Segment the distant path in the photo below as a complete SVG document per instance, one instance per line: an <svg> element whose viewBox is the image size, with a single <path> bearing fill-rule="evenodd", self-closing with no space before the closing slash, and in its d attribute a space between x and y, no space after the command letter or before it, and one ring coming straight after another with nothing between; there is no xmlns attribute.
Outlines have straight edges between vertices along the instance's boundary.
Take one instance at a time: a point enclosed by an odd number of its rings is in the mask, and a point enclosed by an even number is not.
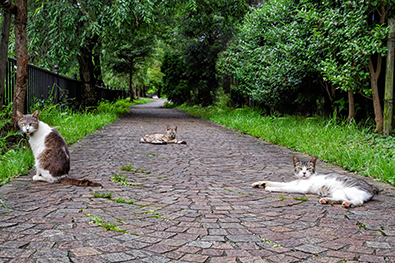
<svg viewBox="0 0 395 263"><path fill-rule="evenodd" d="M71 176L99 181L104 185L103 189L48 184L30 181L33 171L0 188L0 197L12 211L0 207L0 262L154 262L256 263L271 262L345 262L395 262L395 187L378 184L385 191L362 207L347 209L338 206L320 205L316 196L308 195L308 201L301 199L304 195L271 193L251 188L251 183L261 179L282 180L292 180L292 157L295 153L289 149L266 143L258 139L193 116L179 110L162 108L163 100L156 100L152 103L133 106L128 114L115 122L100 129L70 147L72 162ZM187 141L188 145L160 145L140 144L139 140L145 133L164 132L167 125L178 125L179 139ZM94 219L112 223L129 234L108 230L90 222ZM318 171L324 173L334 171L346 173L340 168L318 161ZM121 182L127 175L129 186L110 181L115 174ZM129 166L140 169L135 173L121 170L121 166ZM94 192L104 194L112 194L111 199L93 197ZM310 157L296 154L305 159Z"/></svg>

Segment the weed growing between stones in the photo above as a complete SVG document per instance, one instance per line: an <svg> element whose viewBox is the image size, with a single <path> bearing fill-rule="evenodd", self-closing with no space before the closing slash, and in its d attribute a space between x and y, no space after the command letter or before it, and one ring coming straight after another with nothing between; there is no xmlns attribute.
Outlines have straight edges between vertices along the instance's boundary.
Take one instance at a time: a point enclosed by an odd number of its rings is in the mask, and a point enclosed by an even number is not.
<svg viewBox="0 0 395 263"><path fill-rule="evenodd" d="M9 211L8 207L4 201L0 199L0 203L3 205L7 212L9 212Z"/></svg>
<svg viewBox="0 0 395 263"><path fill-rule="evenodd" d="M126 171L130 172L139 173L149 174L152 172L150 171L145 171L139 168L136 168L131 165L131 164L129 164L125 166L121 166L120 168L122 171Z"/></svg>
<svg viewBox="0 0 395 263"><path fill-rule="evenodd" d="M145 205L135 204L136 200L132 199L128 201L122 198L115 199L113 198L112 197L113 192L108 193L104 193L94 192L93 195L94 198L105 198L112 201L119 203L122 203L134 205L141 207L146 207L150 205Z"/></svg>
<svg viewBox="0 0 395 263"><path fill-rule="evenodd" d="M226 188L223 188L224 190L229 192L245 195L251 195L249 193L245 193L238 191L231 190Z"/></svg>
<svg viewBox="0 0 395 263"><path fill-rule="evenodd" d="M294 200L303 201L303 202L308 201L308 198L305 196L301 197L293 197Z"/></svg>
<svg viewBox="0 0 395 263"><path fill-rule="evenodd" d="M260 240L261 238L263 242L266 243L273 244L273 246L271 247L276 248L281 247L281 246L280 244L276 244L272 241L262 237L263 236L259 236Z"/></svg>
<svg viewBox="0 0 395 263"><path fill-rule="evenodd" d="M142 185L137 184L133 184L127 180L128 178L128 176L121 173L118 173L112 176L111 177L112 181L115 182L120 183L122 185L130 187L145 187L145 186L141 184ZM133 181L135 180L133 179L129 179Z"/></svg>
<svg viewBox="0 0 395 263"><path fill-rule="evenodd" d="M112 196L113 192L107 193L94 192L93 195L94 198L105 198L112 201L119 203L123 203L128 204L135 205L141 208L146 207L151 205L145 205L135 204L136 200L132 200L134 199L128 201L124 199L120 198L116 199L112 198ZM137 216L144 215L149 215L146 217L151 218L156 218L161 219L165 221L169 221L169 219L163 218L162 217L163 215L155 211L158 211L156 210L147 210L149 211L144 211L140 213L136 213L133 215Z"/></svg>
<svg viewBox="0 0 395 263"><path fill-rule="evenodd" d="M297 203L295 204L301 204L309 200L308 199L306 196L302 196L304 197L293 197L294 200L301 201Z"/></svg>
<svg viewBox="0 0 395 263"><path fill-rule="evenodd" d="M89 223L93 223L99 226L103 227L107 230L115 231L123 233L127 233L126 230L124 230L118 227L113 223L109 223L105 222L98 217L99 216L95 216L88 214L84 215L87 217L91 217L93 218L91 222ZM136 235L135 233L134 235Z"/></svg>

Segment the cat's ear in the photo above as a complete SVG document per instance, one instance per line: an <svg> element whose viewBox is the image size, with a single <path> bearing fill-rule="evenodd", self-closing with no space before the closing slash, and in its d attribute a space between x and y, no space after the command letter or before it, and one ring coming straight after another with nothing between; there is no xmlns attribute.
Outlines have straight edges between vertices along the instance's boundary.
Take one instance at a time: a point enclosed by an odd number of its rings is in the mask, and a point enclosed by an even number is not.
<svg viewBox="0 0 395 263"><path fill-rule="evenodd" d="M17 109L16 115L19 121L21 118L23 118L23 114L18 110Z"/></svg>
<svg viewBox="0 0 395 263"><path fill-rule="evenodd" d="M39 116L39 112L37 109L32 115L32 117L36 118L37 120Z"/></svg>
<svg viewBox="0 0 395 263"><path fill-rule="evenodd" d="M317 158L316 156L315 156L309 161L312 162L315 166Z"/></svg>
<svg viewBox="0 0 395 263"><path fill-rule="evenodd" d="M170 130L170 126L168 124L167 129L167 131Z"/></svg>
<svg viewBox="0 0 395 263"><path fill-rule="evenodd" d="M177 127L176 125L174 130L177 132Z"/></svg>
<svg viewBox="0 0 395 263"><path fill-rule="evenodd" d="M299 159L295 156L293 156L293 160L294 166L298 163L299 163Z"/></svg>

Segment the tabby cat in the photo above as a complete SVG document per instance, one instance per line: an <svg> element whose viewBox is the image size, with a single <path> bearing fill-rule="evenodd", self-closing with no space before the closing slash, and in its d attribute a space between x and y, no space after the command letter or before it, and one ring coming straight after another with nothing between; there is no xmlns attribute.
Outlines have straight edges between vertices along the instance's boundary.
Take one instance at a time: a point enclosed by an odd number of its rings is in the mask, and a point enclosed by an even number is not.
<svg viewBox="0 0 395 263"><path fill-rule="evenodd" d="M162 144L166 144L170 143L177 144L186 144L186 142L184 141L178 141L176 138L177 130L177 126L174 127L176 128L170 128L170 126L167 126L167 130L166 134L147 134L142 138L140 139L140 143Z"/></svg>
<svg viewBox="0 0 395 263"><path fill-rule="evenodd" d="M21 112L17 111L18 124L21 131L29 136L29 141L35 160L36 175L32 176L34 181L43 181L51 183L60 183L79 186L89 186L98 187L102 186L101 184L85 179L80 180L67 177L70 169L70 154L66 143L62 136L54 129L47 124L39 120L39 111L37 110L31 115L23 115Z"/></svg>
<svg viewBox="0 0 395 263"><path fill-rule="evenodd" d="M307 193L319 195L323 197L318 201L322 204L341 204L345 207L359 206L370 199L379 192L378 188L367 183L366 181L349 176L334 173L330 174L315 174L315 168L317 157L313 157L310 161L300 161L295 155L293 159L295 174L298 178L297 180L289 182L282 182L262 181L253 183L252 186L257 188L262 187L269 192L276 192L299 193L307 194Z"/></svg>

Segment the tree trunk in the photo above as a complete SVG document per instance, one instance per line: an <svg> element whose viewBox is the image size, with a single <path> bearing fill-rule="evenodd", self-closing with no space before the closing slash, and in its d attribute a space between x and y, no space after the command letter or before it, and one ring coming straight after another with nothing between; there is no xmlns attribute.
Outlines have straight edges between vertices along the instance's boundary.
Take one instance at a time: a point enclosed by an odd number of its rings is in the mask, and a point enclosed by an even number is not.
<svg viewBox="0 0 395 263"><path fill-rule="evenodd" d="M385 135L390 135L392 128L393 106L393 98L394 64L394 52L395 30L395 19L390 17L389 22L390 30L389 28L387 47L388 49L386 65L385 91L384 106L384 111L383 130Z"/></svg>
<svg viewBox="0 0 395 263"><path fill-rule="evenodd" d="M141 86L139 82L137 85L137 100L139 100L141 95Z"/></svg>
<svg viewBox="0 0 395 263"><path fill-rule="evenodd" d="M3 107L4 102L5 86L6 70L8 58L8 48L10 31L11 21L11 12L6 10L4 10L3 14L3 18L1 26L0 47L0 112Z"/></svg>
<svg viewBox="0 0 395 263"><path fill-rule="evenodd" d="M354 119L355 115L355 107L353 91L352 90L348 90L349 109L348 121L350 122Z"/></svg>
<svg viewBox="0 0 395 263"><path fill-rule="evenodd" d="M83 104L85 107L89 106L93 106L97 105L97 95L95 86L94 69L92 50L83 46L79 48L81 54L76 56L79 63L79 68L80 78L82 82L83 96Z"/></svg>
<svg viewBox="0 0 395 263"><path fill-rule="evenodd" d="M130 68L129 75L129 90L130 102L133 102L135 100L134 95L133 85L132 78L133 74L132 73L132 68Z"/></svg>
<svg viewBox="0 0 395 263"><path fill-rule="evenodd" d="M94 52L93 58L94 62L94 77L99 83L99 87L103 80L101 68L100 52ZM97 45L101 46L100 44ZM95 51L97 49L96 47Z"/></svg>
<svg viewBox="0 0 395 263"><path fill-rule="evenodd" d="M27 19L27 0L16 0L16 6L17 10L15 18L15 43L17 63L16 85L13 97L13 106L12 121L12 125L15 130L18 130L18 120L16 115L17 111L24 112L24 104L27 90L28 66L27 43L26 37Z"/></svg>
<svg viewBox="0 0 395 263"><path fill-rule="evenodd" d="M378 88L378 78L380 74L382 58L380 54L378 54L376 70L374 70L373 62L372 61L371 56L369 60L369 65L368 65L370 73L371 86L373 93L373 104L375 116L376 127L375 132L382 132L383 126L383 120L382 111L380 103Z"/></svg>

